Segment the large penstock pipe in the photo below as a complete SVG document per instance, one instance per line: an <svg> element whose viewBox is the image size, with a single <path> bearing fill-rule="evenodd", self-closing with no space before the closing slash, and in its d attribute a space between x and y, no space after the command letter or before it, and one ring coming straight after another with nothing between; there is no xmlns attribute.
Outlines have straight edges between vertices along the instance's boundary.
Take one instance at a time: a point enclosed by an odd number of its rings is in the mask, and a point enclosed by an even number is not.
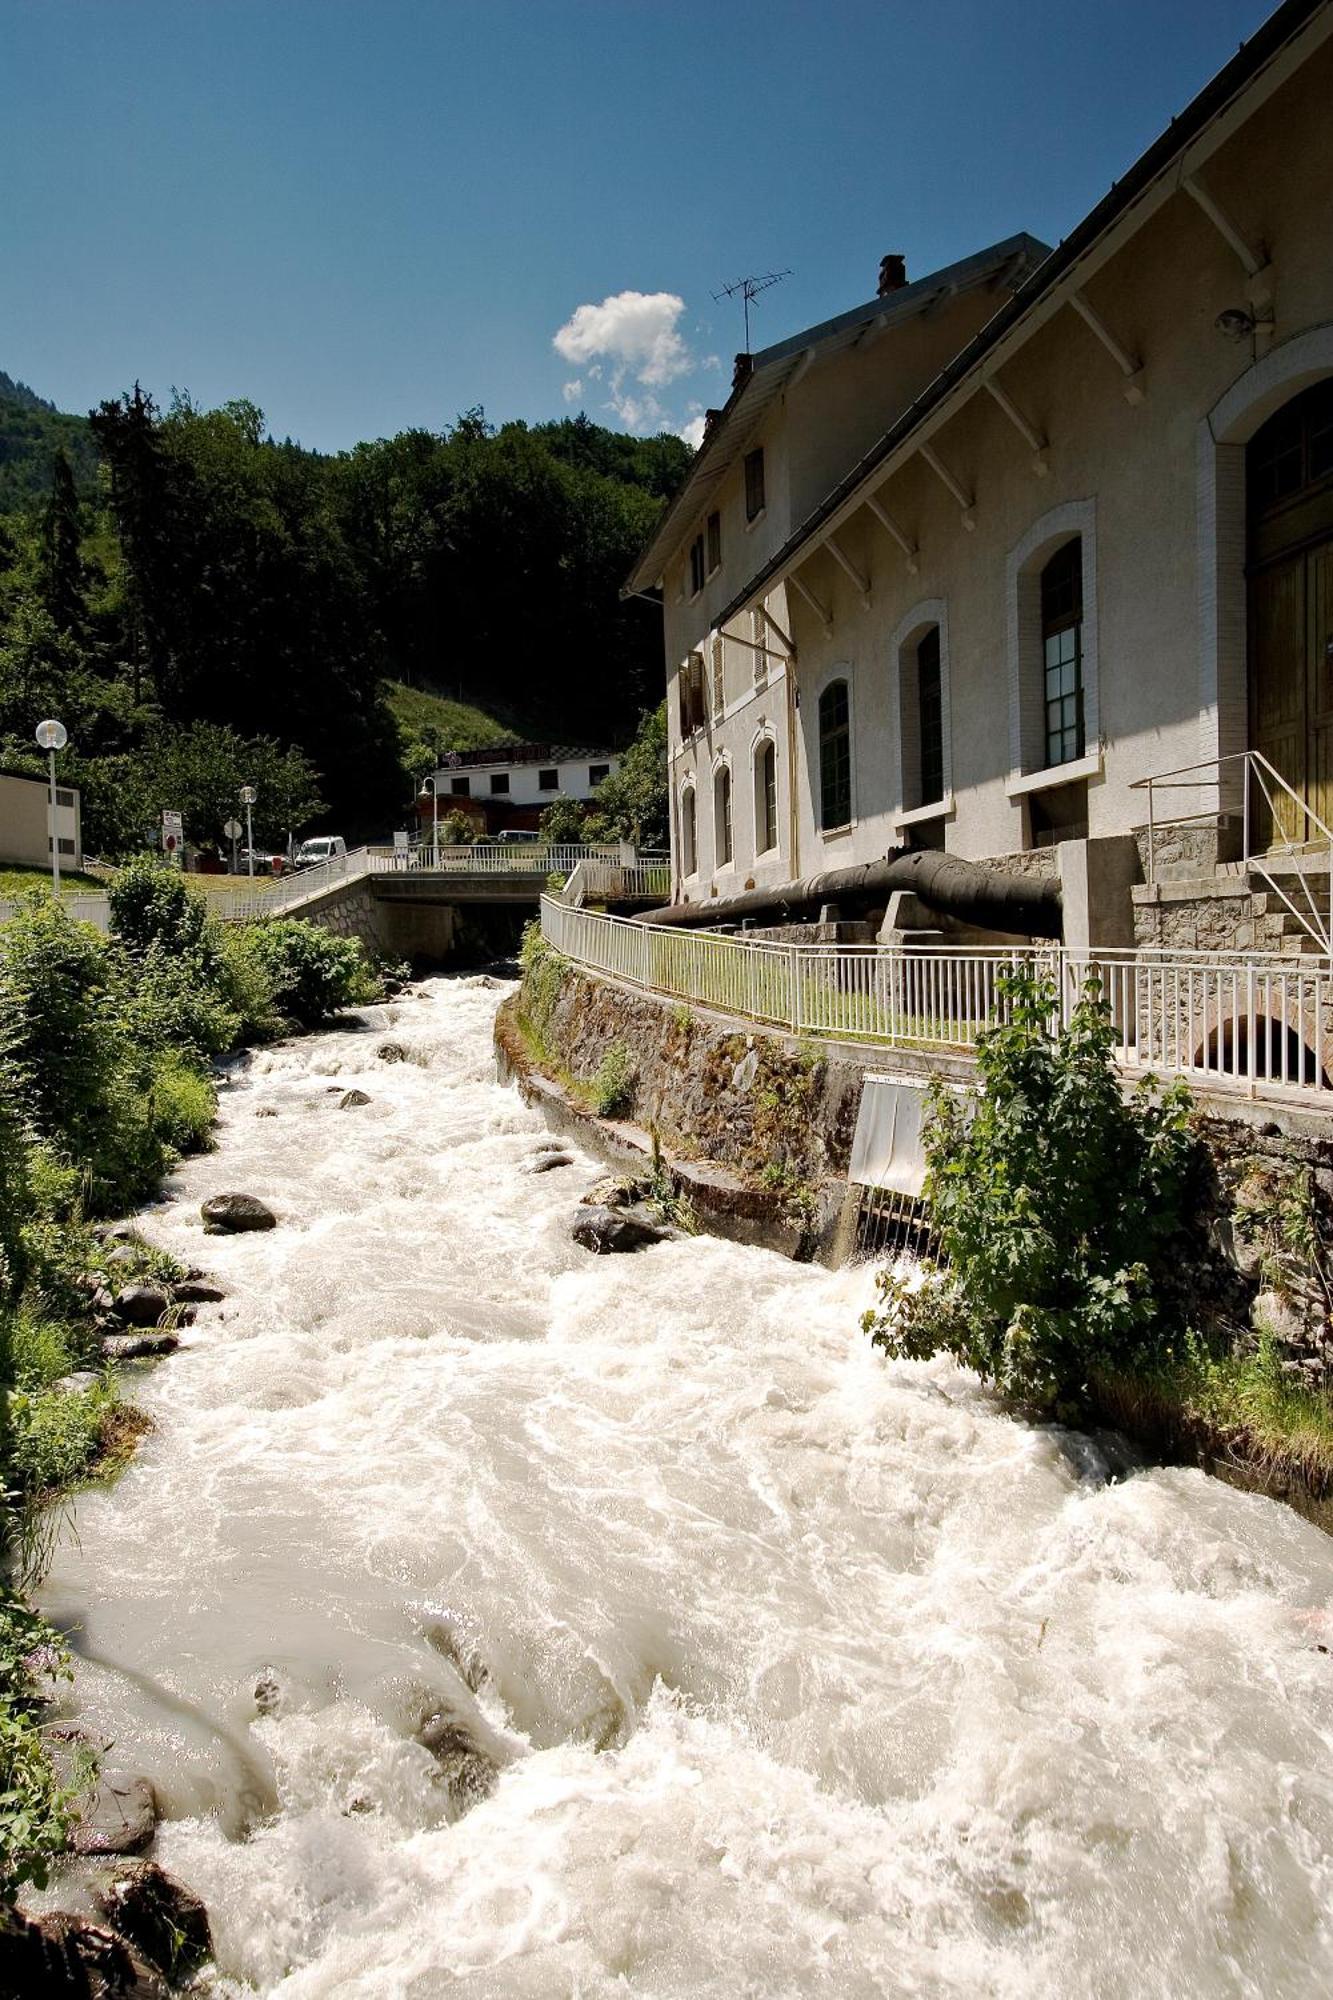
<svg viewBox="0 0 1333 2000"><path fill-rule="evenodd" d="M895 890L912 891L928 908L974 927L1020 936L1060 939L1063 933L1060 883L1054 879L1014 876L940 851L899 849L880 860L805 877L801 880L702 903L682 903L643 913L639 921L661 925L706 926L738 922L745 917L762 917L775 924L815 915L825 902L867 909L884 903Z"/></svg>

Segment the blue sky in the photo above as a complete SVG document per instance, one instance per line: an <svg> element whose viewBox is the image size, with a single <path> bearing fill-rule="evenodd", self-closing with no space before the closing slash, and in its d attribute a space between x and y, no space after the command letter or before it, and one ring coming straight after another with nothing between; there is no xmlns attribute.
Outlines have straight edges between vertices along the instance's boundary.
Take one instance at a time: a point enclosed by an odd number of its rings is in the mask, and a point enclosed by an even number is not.
<svg viewBox="0 0 1333 2000"><path fill-rule="evenodd" d="M597 420L636 429L683 428L727 393L741 309L710 294L744 272L793 269L754 309L756 347L873 296L880 255L903 250L912 277L1020 229L1057 241L1267 14L1262 0L781 0L473 0L0 0L0 367L77 411L139 379L163 400L176 385L207 405L244 394L262 405L275 432L330 450L416 424L438 429L478 402L492 419L549 417L582 406Z"/></svg>

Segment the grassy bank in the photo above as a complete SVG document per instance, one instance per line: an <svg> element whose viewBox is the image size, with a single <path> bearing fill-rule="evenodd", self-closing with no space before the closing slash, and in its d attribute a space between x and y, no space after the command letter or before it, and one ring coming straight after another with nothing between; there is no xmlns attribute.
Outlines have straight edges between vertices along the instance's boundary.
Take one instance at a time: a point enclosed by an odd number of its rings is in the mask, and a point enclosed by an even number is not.
<svg viewBox="0 0 1333 2000"><path fill-rule="evenodd" d="M0 932L0 1578L0 1905L41 1876L65 1837L69 1803L44 1752L44 1693L65 1659L57 1637L34 1619L21 1594L39 1577L58 1518L51 1504L83 1481L114 1472L133 1448L144 1419L122 1401L101 1349L115 1293L145 1279L168 1285L185 1273L133 1237L112 1240L103 1223L151 1199L177 1158L207 1147L216 1106L210 1066L226 1051L325 1021L341 1007L377 997L378 983L359 946L297 920L223 927L191 884L171 869L144 860L122 870L110 888L111 935L77 921L47 891L30 890Z"/></svg>

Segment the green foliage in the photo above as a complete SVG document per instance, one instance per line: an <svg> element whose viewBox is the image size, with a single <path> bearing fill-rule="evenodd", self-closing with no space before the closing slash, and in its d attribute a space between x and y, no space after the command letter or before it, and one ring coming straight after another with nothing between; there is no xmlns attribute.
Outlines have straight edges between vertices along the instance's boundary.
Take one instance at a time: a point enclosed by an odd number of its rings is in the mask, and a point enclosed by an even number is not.
<svg viewBox="0 0 1333 2000"><path fill-rule="evenodd" d="M666 849L669 843L666 707L664 703L642 715L638 732L618 768L603 779L589 805L565 798L554 799L541 815L540 831L551 842L602 842L629 840L648 850Z"/></svg>
<svg viewBox="0 0 1333 2000"><path fill-rule="evenodd" d="M185 1056L165 1056L155 1067L149 1093L149 1116L153 1129L171 1151L180 1155L206 1150L211 1145L211 1130L216 1113L216 1097L210 1081Z"/></svg>
<svg viewBox="0 0 1333 2000"><path fill-rule="evenodd" d="M592 1106L599 1117L613 1118L625 1115L633 1106L637 1078L633 1054L624 1042L616 1041L606 1050L595 1074L592 1086Z"/></svg>
<svg viewBox="0 0 1333 2000"><path fill-rule="evenodd" d="M114 1391L100 1384L84 1391L11 1391L9 1397L8 1475L11 1488L36 1497L63 1490L83 1478L100 1455L108 1410L114 1402Z"/></svg>
<svg viewBox="0 0 1333 2000"><path fill-rule="evenodd" d="M580 843L586 839L584 828L588 813L587 807L581 802L561 796L545 807L539 818L539 828L544 840L554 845Z"/></svg>
<svg viewBox="0 0 1333 2000"><path fill-rule="evenodd" d="M151 855L142 855L119 871L112 881L108 893L112 934L128 951L141 958L155 945L179 953L190 953L200 948L209 916L204 898L178 869L160 862Z"/></svg>
<svg viewBox="0 0 1333 2000"><path fill-rule="evenodd" d="M53 1859L64 1849L73 1817L74 1789L62 1785L47 1754L41 1718L40 1682L53 1676L68 1678L67 1654L53 1630L8 1589L0 1585L0 1904L10 1905L24 1884L45 1888Z"/></svg>
<svg viewBox="0 0 1333 2000"><path fill-rule="evenodd" d="M865 1329L891 1354L919 1359L944 1349L1023 1405L1073 1415L1085 1406L1090 1374L1101 1365L1129 1366L1164 1353L1180 1332L1166 1303L1181 1239L1195 1146L1188 1129L1189 1096L1182 1085L1160 1094L1147 1082L1126 1101L1113 1053L1115 1033L1106 1007L1091 984L1065 1027L1053 1031L1056 993L1041 979L1019 972L1001 984L1005 1020L978 1043L978 1086L966 1096L935 1086L927 1135L927 1196L946 1266L915 1291L884 1275L880 1310L865 1315Z"/></svg>
<svg viewBox="0 0 1333 2000"><path fill-rule="evenodd" d="M274 1008L284 1019L306 1028L317 1026L345 1007L374 1000L379 989L358 941L337 937L317 925L298 919L277 919L254 926L250 934L251 952L268 979Z"/></svg>

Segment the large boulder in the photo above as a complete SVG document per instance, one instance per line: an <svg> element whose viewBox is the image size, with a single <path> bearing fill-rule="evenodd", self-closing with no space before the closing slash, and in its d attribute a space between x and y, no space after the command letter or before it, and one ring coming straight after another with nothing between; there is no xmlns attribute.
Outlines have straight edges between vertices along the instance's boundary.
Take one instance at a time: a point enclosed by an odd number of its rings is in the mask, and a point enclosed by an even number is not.
<svg viewBox="0 0 1333 2000"><path fill-rule="evenodd" d="M99 1773L94 1791L83 1806L71 1838L72 1849L80 1855L123 1855L139 1853L151 1843L158 1821L158 1804L153 1786L146 1777L104 1769Z"/></svg>
<svg viewBox="0 0 1333 2000"><path fill-rule="evenodd" d="M129 1325L140 1327L157 1327L171 1304L170 1294L164 1286L146 1283L137 1283L125 1287L116 1294L113 1307L120 1319Z"/></svg>
<svg viewBox="0 0 1333 2000"><path fill-rule="evenodd" d="M276 1215L257 1197L242 1193L222 1193L209 1198L200 1206L206 1233L233 1233L270 1230L276 1226Z"/></svg>
<svg viewBox="0 0 1333 2000"><path fill-rule="evenodd" d="M189 1276L173 1284L171 1289L174 1302L196 1304L221 1302L227 1295L225 1288L212 1279L199 1276Z"/></svg>
<svg viewBox="0 0 1333 2000"><path fill-rule="evenodd" d="M368 1094L358 1089L354 1088L344 1092L340 1098L338 1108L342 1109L355 1108L369 1104L371 1100Z"/></svg>
<svg viewBox="0 0 1333 2000"><path fill-rule="evenodd" d="M106 1361L117 1363L150 1358L160 1358L175 1351L179 1345L179 1336L172 1330L144 1330L139 1332L113 1333L104 1336L101 1343L101 1354Z"/></svg>
<svg viewBox="0 0 1333 2000"><path fill-rule="evenodd" d="M642 1216L627 1210L581 1206L575 1216L572 1231L574 1241L596 1254L613 1254L633 1252L649 1244L665 1240L667 1232Z"/></svg>
<svg viewBox="0 0 1333 2000"><path fill-rule="evenodd" d="M539 1174L574 1165L573 1156L567 1153L543 1151L534 1156L527 1170L532 1174Z"/></svg>
<svg viewBox="0 0 1333 2000"><path fill-rule="evenodd" d="M174 1982L187 1977L213 1954L208 1913L202 1901L153 1862L130 1861L117 1868L94 1893L94 1901L114 1930L131 1944L148 1963Z"/></svg>
<svg viewBox="0 0 1333 2000"><path fill-rule="evenodd" d="M14 1910L0 1910L0 1994L47 2000L169 2000L167 1984L133 1953L121 1936L84 1918L58 1911L32 1918Z"/></svg>

